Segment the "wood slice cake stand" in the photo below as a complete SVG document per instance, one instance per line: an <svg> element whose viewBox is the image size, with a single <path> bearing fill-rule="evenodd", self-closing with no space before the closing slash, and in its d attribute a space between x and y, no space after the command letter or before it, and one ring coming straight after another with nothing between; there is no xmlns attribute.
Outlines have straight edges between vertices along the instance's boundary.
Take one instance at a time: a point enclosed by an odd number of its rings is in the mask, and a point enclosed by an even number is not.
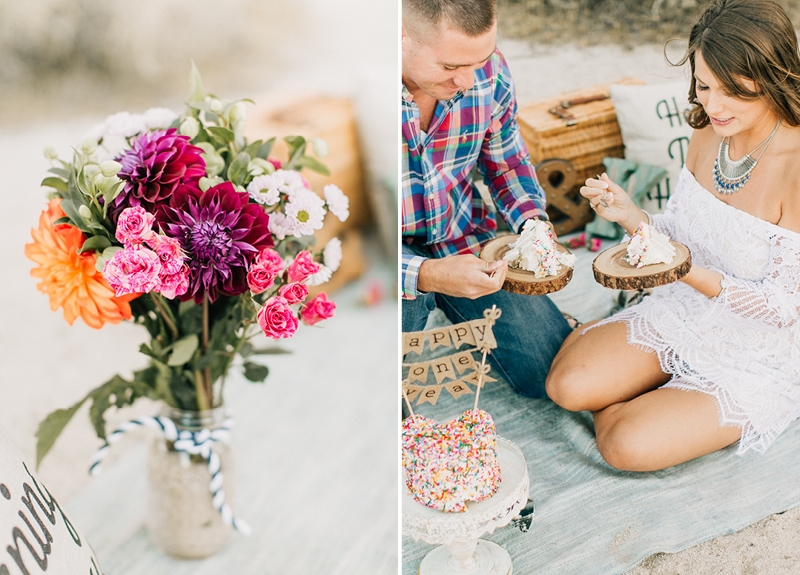
<svg viewBox="0 0 800 575"><path fill-rule="evenodd" d="M674 241L670 241L676 250L676 254L671 264L655 264L637 268L625 261L628 243L621 244L605 250L595 258L592 266L595 280L600 284L611 289L629 290L646 289L674 282L685 276L691 268L691 255L688 248L684 245Z"/></svg>
<svg viewBox="0 0 800 575"><path fill-rule="evenodd" d="M536 278L533 272L509 266L505 281L502 287L505 291L526 295L541 295L561 290L568 284L572 277L574 270L570 267L561 265L559 275ZM519 238L519 233L495 238L485 245L480 254L480 258L486 261L491 262L502 260L504 255L510 250L509 245ZM570 253L568 249L556 242L557 249L562 252Z"/></svg>
<svg viewBox="0 0 800 575"><path fill-rule="evenodd" d="M418 575L512 575L513 568L510 556L506 550L495 543L481 539L481 535L493 533L495 529L504 527L519 515L528 502L529 480L526 462L521 451L513 442L497 436L497 454L501 477L501 482L497 491L492 497L478 502L467 502L467 511L460 513L445 513L425 506L415 501L404 482L402 505L402 534L427 543L440 545L425 556L419 567Z"/></svg>

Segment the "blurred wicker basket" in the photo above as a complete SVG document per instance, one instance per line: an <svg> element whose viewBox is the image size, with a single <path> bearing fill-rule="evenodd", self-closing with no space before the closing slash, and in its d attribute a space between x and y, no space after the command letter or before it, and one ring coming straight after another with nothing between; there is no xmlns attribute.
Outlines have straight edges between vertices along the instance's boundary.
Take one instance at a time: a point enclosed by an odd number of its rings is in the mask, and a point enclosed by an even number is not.
<svg viewBox="0 0 800 575"><path fill-rule="evenodd" d="M603 173L603 157L624 157L624 148L616 115L609 93L609 83L580 89L537 101L519 108L518 120L522 137L526 144L534 164L553 159L567 160L576 172L576 184L568 190L561 186L560 193L566 194L577 208L583 200L576 191L587 178ZM582 214L579 218L575 209L571 215L558 209L549 197L549 202L553 207L547 210L554 223L561 221L559 233L567 233L582 226L593 217L583 209L577 210ZM626 78L612 83L625 84L644 84L636 78Z"/></svg>

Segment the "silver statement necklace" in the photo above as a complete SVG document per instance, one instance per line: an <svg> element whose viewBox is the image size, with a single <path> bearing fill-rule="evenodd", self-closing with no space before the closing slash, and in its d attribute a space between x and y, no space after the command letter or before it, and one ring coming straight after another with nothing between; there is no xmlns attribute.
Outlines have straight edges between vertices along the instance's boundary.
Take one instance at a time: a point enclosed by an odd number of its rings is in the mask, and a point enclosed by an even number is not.
<svg viewBox="0 0 800 575"><path fill-rule="evenodd" d="M780 117L775 127L768 137L754 149L739 160L731 161L729 154L729 147L730 137L721 141L717 158L714 165L713 178L714 187L718 193L728 195L739 191L748 181L751 173L762 156L781 123ZM752 155L763 146L763 150L755 160Z"/></svg>

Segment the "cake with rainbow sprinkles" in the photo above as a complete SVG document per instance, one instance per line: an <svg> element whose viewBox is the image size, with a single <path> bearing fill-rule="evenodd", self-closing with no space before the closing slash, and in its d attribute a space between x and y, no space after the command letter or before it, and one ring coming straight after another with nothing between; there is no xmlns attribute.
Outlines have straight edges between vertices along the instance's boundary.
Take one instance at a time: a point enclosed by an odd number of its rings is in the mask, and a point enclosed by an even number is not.
<svg viewBox="0 0 800 575"><path fill-rule="evenodd" d="M497 490L501 480L496 448L496 430L491 416L483 410L473 409L444 424L418 414L413 415L403 420L402 441L402 461L408 488L413 498L425 506L445 512L463 512L467 510L466 501L477 502L492 496Z"/></svg>
<svg viewBox="0 0 800 575"><path fill-rule="evenodd" d="M666 235L660 233L644 222L640 223L632 235L627 247L627 255L625 259L630 265L640 268L647 265L660 264L671 264L676 254L676 250Z"/></svg>
<svg viewBox="0 0 800 575"><path fill-rule="evenodd" d="M573 268L577 257L569 252L559 250L551 228L547 222L533 219L526 222L520 235L515 241L509 244L509 249L503 257L511 267L533 272L535 278L542 278L558 275L562 266Z"/></svg>

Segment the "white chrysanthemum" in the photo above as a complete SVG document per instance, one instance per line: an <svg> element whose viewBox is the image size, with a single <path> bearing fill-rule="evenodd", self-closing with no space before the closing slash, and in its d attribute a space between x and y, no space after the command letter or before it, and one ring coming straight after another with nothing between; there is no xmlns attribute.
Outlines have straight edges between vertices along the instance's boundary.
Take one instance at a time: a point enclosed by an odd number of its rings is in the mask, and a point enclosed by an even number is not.
<svg viewBox="0 0 800 575"><path fill-rule="evenodd" d="M269 214L269 221L268 225L270 232L274 235L276 239L281 240L285 239L286 235L293 232L293 225L289 218L287 218L282 212L273 212Z"/></svg>
<svg viewBox="0 0 800 575"><path fill-rule="evenodd" d="M149 130L158 129L166 129L180 116L168 108L150 108L144 112L144 120L146 125Z"/></svg>
<svg viewBox="0 0 800 575"><path fill-rule="evenodd" d="M315 286L320 285L329 281L332 275L333 271L325 265L323 263L320 267L319 271L309 276L306 281L307 285L311 286Z"/></svg>
<svg viewBox="0 0 800 575"><path fill-rule="evenodd" d="M299 191L308 191L299 172L290 170L277 169L272 175L275 179L276 184L280 193L290 196Z"/></svg>
<svg viewBox="0 0 800 575"><path fill-rule="evenodd" d="M334 272L339 268L342 258L342 243L338 238L334 237L328 242L323 250L323 261L325 266Z"/></svg>
<svg viewBox="0 0 800 575"><path fill-rule="evenodd" d="M105 161L118 158L131 147L130 146L127 139L121 136L113 135L108 135L103 138L102 143L94 150L90 156L91 161L99 164Z"/></svg>
<svg viewBox="0 0 800 575"><path fill-rule="evenodd" d="M264 205L273 205L279 201L279 190L278 181L271 175L262 175L254 178L248 186L247 191L251 198Z"/></svg>
<svg viewBox="0 0 800 575"><path fill-rule="evenodd" d="M298 237L305 235L313 235L314 231L322 228L324 219L326 212L323 206L323 201L314 193L306 190L302 192L298 191L290 196L288 202L285 207L285 212L288 219L292 221L294 235Z"/></svg>
<svg viewBox="0 0 800 575"><path fill-rule="evenodd" d="M324 186L323 191L327 204L328 210L332 213L342 222L346 221L350 214L349 209L349 199L335 183Z"/></svg>
<svg viewBox="0 0 800 575"><path fill-rule="evenodd" d="M138 114L131 114L128 112L119 112L106 118L105 122L104 137L111 135L116 136L129 137L148 130L144 115Z"/></svg>

